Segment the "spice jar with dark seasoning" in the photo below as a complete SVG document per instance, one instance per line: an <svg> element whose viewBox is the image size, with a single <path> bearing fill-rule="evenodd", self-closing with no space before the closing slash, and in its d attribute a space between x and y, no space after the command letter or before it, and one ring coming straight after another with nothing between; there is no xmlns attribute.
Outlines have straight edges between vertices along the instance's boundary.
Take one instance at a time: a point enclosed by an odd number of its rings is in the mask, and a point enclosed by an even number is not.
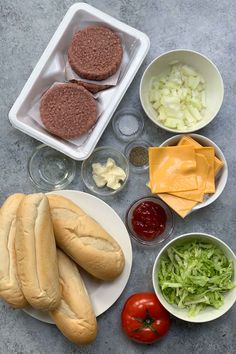
<svg viewBox="0 0 236 354"><path fill-rule="evenodd" d="M148 151L146 147L140 146L136 146L132 148L129 155L129 160L131 164L138 167L146 165L148 161Z"/></svg>
<svg viewBox="0 0 236 354"><path fill-rule="evenodd" d="M125 149L125 154L130 163L130 167L136 171L139 172L145 171L148 167L148 147L150 147L150 144L143 140L135 140L128 144Z"/></svg>

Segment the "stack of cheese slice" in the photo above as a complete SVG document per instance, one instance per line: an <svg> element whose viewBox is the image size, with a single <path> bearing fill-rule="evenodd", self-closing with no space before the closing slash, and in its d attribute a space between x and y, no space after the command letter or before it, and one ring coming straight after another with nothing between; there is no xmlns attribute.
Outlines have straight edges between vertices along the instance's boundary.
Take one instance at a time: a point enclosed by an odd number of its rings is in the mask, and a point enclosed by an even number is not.
<svg viewBox="0 0 236 354"><path fill-rule="evenodd" d="M223 166L223 162L217 158L213 147L204 147L189 136L183 136L177 146L159 147L153 147L149 148L149 167L150 181L149 186L152 192L156 194L183 218L189 213L196 204L203 201L205 194L210 194L215 192L215 177Z"/></svg>

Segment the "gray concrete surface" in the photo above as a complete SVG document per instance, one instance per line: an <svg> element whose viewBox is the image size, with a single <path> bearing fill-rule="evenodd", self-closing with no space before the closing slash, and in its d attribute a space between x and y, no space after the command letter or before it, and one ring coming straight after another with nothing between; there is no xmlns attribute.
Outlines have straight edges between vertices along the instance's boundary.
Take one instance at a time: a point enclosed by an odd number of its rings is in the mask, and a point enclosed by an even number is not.
<svg viewBox="0 0 236 354"><path fill-rule="evenodd" d="M168 50L179 48L189 48L202 52L214 61L222 74L225 86L225 96L222 108L216 119L206 128L200 131L218 144L224 152L229 164L229 179L224 192L214 204L191 215L184 221L177 217L173 237L185 232L200 231L211 233L221 238L236 250L235 236L236 230L236 207L235 178L236 174L235 115L236 89L235 63L236 49L235 32L236 4L235 0L154 0L150 1L144 0L93 0L91 4L147 34L151 41L150 51L119 107L134 107L141 110L138 93L140 78L147 64L156 56ZM158 248L145 250L133 243L134 258L132 271L127 287L117 302L98 319L99 333L95 343L86 347L80 348L72 344L63 337L56 327L42 323L30 317L21 311L11 309L0 301L0 354L18 353L31 354L64 353L105 354L109 353L120 354L126 353L197 354L233 354L236 347L235 334L236 323L235 316L235 307L221 318L210 323L194 325L173 318L170 332L162 341L150 346L143 346L129 341L123 334L120 328L120 313L125 300L132 293L141 291L152 290L151 271ZM12 192L33 192L37 190L30 183L27 172L27 161L33 150L40 143L11 127L8 120L8 112L66 11L73 1L47 0L18 0L12 1L0 0L0 70L0 203ZM148 193L145 183L147 176L132 174L124 191L116 197L107 200L122 218L129 204L138 197ZM146 119L143 137L153 144L159 144L170 135L156 127ZM113 136L110 124L98 145L111 144L122 150L124 146ZM77 175L70 188L80 190L84 188L80 179L80 163L78 163Z"/></svg>

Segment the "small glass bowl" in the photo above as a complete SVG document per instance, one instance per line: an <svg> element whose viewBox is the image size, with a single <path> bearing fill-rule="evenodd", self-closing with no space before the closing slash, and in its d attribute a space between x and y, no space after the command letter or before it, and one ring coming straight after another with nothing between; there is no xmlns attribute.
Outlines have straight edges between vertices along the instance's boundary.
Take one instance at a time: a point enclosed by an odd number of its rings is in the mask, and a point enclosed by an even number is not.
<svg viewBox="0 0 236 354"><path fill-rule="evenodd" d="M129 232L132 238L136 241L146 246L154 246L159 244L163 242L170 236L173 231L174 227L174 221L173 214L171 210L161 199L157 197L147 196L148 197L143 197L139 199L132 203L128 210L126 214L126 225ZM133 213L136 207L141 203L146 201L150 201L155 203L161 206L164 210L166 214L167 219L166 220L166 226L163 232L158 236L155 239L151 240L144 239L139 235L135 232L132 226L132 219Z"/></svg>
<svg viewBox="0 0 236 354"><path fill-rule="evenodd" d="M132 150L133 149L137 147L143 147L146 149L148 154L148 148L152 145L146 141L141 139L137 139L130 142L130 143L126 145L124 152L125 155L128 160L130 165L130 169L131 169L135 172L136 172L140 173L145 171L148 170L149 166L149 161L147 156L147 163L140 166L134 165L130 160L130 154Z"/></svg>
<svg viewBox="0 0 236 354"><path fill-rule="evenodd" d="M76 170L76 162L65 155L53 149L46 145L42 144L37 147L30 158L28 162L28 168L29 176L31 180L36 186L39 189L47 191L54 190L59 190L64 188L72 182L75 176Z"/></svg>
<svg viewBox="0 0 236 354"><path fill-rule="evenodd" d="M102 196L110 196L115 194L121 191L124 187L128 179L129 175L129 165L127 160L125 156L119 151L109 146L102 147L96 148L89 158L83 161L81 169L81 173L82 179L86 187L93 193ZM115 162L117 166L122 168L126 174L126 178L121 184L120 188L114 190L106 186L102 187L97 187L92 175L92 163L98 163L105 164L108 158L112 158Z"/></svg>
<svg viewBox="0 0 236 354"><path fill-rule="evenodd" d="M144 128L144 120L140 112L134 109L130 108L131 109L122 109L116 112L112 120L112 124L113 130L116 136L120 139L124 141L130 141L130 139L134 139L140 136Z"/></svg>

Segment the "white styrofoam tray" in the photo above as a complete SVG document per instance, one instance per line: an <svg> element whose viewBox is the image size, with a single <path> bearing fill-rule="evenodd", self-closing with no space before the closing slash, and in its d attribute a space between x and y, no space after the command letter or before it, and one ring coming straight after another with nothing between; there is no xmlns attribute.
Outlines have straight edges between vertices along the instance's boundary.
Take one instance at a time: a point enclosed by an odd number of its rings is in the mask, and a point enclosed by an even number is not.
<svg viewBox="0 0 236 354"><path fill-rule="evenodd" d="M150 42L147 35L125 24L87 4L83 3L76 3L70 7L49 43L9 113L9 117L10 121L14 127L57 150L76 160L84 160L91 154L117 107L149 50ZM65 57L75 29L85 27L85 23L102 23L121 34L123 43L128 57L128 62L121 74L118 84L114 87L101 93L99 99L105 107L94 128L86 137L83 137L81 145L77 146L71 141L67 141L52 135L35 121L29 114L36 102L47 89L55 82L65 82Z"/></svg>

